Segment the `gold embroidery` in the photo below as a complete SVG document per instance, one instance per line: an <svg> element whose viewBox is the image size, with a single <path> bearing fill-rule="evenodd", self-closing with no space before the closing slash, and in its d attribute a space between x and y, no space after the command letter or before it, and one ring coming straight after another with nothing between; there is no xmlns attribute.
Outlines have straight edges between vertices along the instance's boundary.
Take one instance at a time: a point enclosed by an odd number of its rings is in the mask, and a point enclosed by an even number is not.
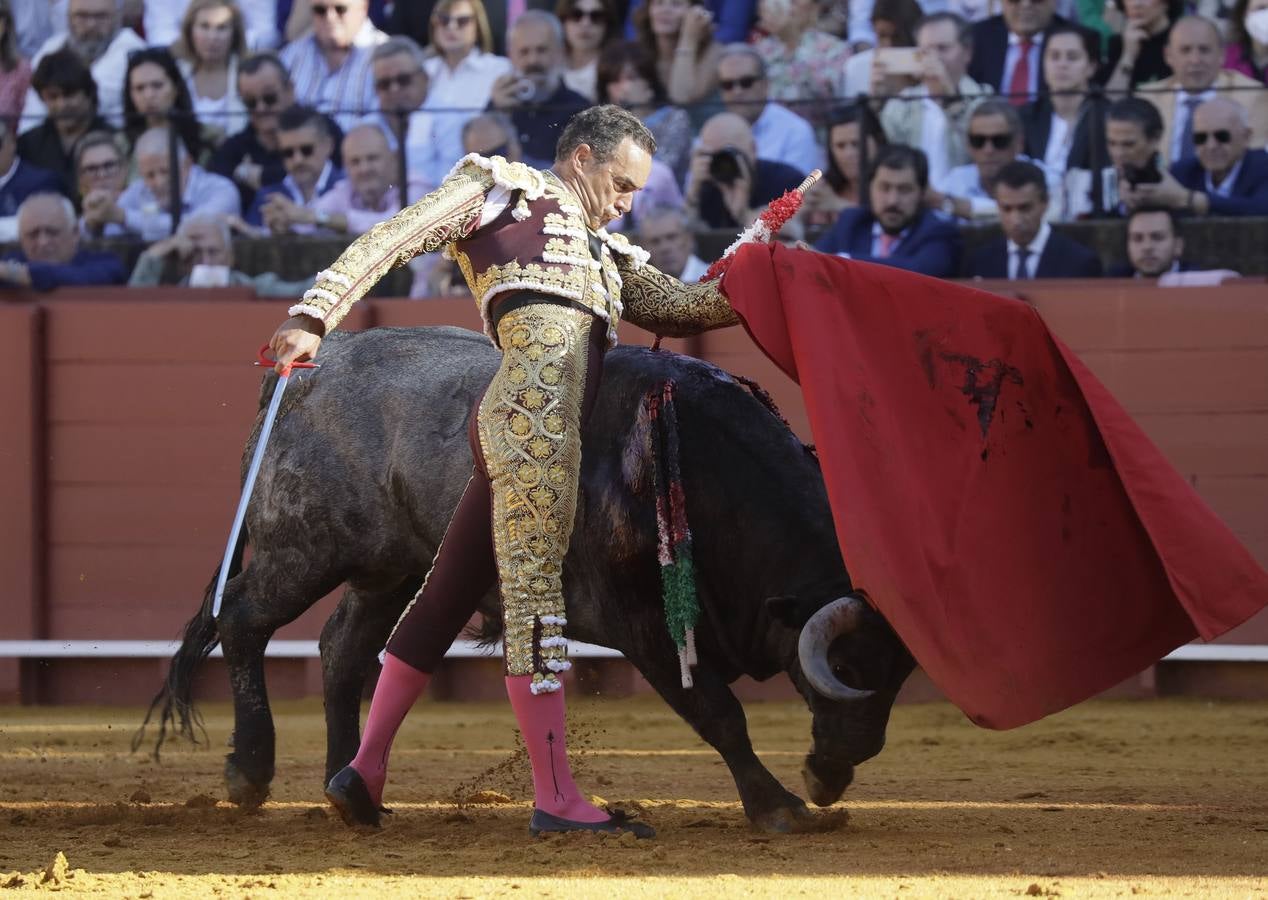
<svg viewBox="0 0 1268 900"><path fill-rule="evenodd" d="M532 304L506 313L499 322L498 335L505 357L477 412L478 431L493 493L492 524L506 630L504 646L508 674L533 676L537 691L557 689L556 671L566 667L562 625L565 615L561 574L575 517L581 456L580 407L584 395L591 314L587 312L554 304Z"/></svg>
<svg viewBox="0 0 1268 900"><path fill-rule="evenodd" d="M625 318L639 326L662 336L684 337L708 330L737 324L739 319L715 282L687 284L665 274L648 264L637 269L622 267L624 278L621 290Z"/></svg>
<svg viewBox="0 0 1268 900"><path fill-rule="evenodd" d="M352 307L389 269L407 262L422 253L434 251L470 233L478 222L485 195L493 184L492 175L473 164L454 171L438 188L384 222L378 224L351 243L304 297L302 305L321 312L326 332L332 331Z"/></svg>

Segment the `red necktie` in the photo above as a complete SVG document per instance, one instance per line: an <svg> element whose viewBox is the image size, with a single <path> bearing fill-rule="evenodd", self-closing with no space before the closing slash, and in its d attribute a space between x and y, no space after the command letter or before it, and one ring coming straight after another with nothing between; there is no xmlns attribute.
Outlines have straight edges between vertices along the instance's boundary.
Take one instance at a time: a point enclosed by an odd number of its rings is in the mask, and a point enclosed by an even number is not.
<svg viewBox="0 0 1268 900"><path fill-rule="evenodd" d="M1027 38L1020 41L1020 54L1014 67L1008 87L1008 101L1014 105L1024 105L1030 98L1030 77L1029 54L1034 42Z"/></svg>
<svg viewBox="0 0 1268 900"><path fill-rule="evenodd" d="M897 236L882 232L879 238L879 258L888 258L893 245L897 242Z"/></svg>

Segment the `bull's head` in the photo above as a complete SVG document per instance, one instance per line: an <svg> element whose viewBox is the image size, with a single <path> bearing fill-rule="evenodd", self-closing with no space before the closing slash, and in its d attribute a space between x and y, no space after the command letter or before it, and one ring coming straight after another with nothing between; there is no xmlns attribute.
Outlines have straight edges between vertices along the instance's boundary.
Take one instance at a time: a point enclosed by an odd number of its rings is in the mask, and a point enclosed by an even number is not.
<svg viewBox="0 0 1268 900"><path fill-rule="evenodd" d="M772 615L789 627L798 629L796 658L787 670L811 709L813 743L801 770L809 798L822 807L837 801L853 779L854 766L878 754L883 747L889 715L899 688L914 667L914 660L888 624L857 592L816 604L797 598L776 598L767 602Z"/></svg>

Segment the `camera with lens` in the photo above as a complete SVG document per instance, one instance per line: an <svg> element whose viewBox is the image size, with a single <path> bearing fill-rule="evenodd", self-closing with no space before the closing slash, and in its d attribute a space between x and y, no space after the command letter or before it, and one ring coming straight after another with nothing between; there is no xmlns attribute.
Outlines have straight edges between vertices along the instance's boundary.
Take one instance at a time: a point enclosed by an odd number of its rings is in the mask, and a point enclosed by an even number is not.
<svg viewBox="0 0 1268 900"><path fill-rule="evenodd" d="M1137 166L1126 163L1123 167L1123 179L1134 188L1140 184L1156 184L1162 182L1162 175L1158 165L1158 160L1156 154L1145 166Z"/></svg>
<svg viewBox="0 0 1268 900"><path fill-rule="evenodd" d="M712 180L722 185L729 186L733 184L740 178L747 167L747 163L739 149L733 146L725 146L712 154L709 163L709 175Z"/></svg>
<svg viewBox="0 0 1268 900"><path fill-rule="evenodd" d="M521 77L514 86L513 91L515 98L521 102L527 102L533 100L537 93L537 85L530 79L526 77Z"/></svg>

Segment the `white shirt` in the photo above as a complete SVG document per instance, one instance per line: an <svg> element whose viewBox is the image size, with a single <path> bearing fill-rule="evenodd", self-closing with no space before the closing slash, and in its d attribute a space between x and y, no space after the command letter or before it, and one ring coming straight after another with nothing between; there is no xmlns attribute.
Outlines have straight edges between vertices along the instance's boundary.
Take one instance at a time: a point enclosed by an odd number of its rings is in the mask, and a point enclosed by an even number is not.
<svg viewBox="0 0 1268 900"><path fill-rule="evenodd" d="M678 276L679 280L686 284L695 283L707 272L709 265L693 253L689 257L682 271Z"/></svg>
<svg viewBox="0 0 1268 900"><path fill-rule="evenodd" d="M1205 172L1204 177L1206 192L1224 197L1229 197L1242 167L1245 158L1244 154L1225 176L1219 185L1215 185L1209 171Z"/></svg>
<svg viewBox="0 0 1268 900"><path fill-rule="evenodd" d="M129 28L122 28L102 55L89 68L98 88L100 115L117 128L123 128L123 84L126 74L129 53L146 47L145 41ZM26 96L20 132L28 130L42 124L47 115L47 109L34 89L29 88ZM62 49L68 38L67 34L55 35L47 40L32 60L33 70L45 55Z"/></svg>
<svg viewBox="0 0 1268 900"><path fill-rule="evenodd" d="M345 132L379 105L374 89L371 59L373 48L387 40L387 35L380 31L367 19L354 39L352 47L338 68L331 70L312 33L286 46L280 53L280 58L290 72L295 88L296 100L330 114Z"/></svg>
<svg viewBox="0 0 1268 900"><path fill-rule="evenodd" d="M1217 92L1213 87L1197 95L1193 95L1182 89L1178 89L1175 95L1175 101L1173 127L1169 149L1169 160L1174 161L1181 159L1182 151L1183 137L1190 114L1189 98L1194 98L1197 102L1193 104L1194 110L1199 103L1218 97Z"/></svg>
<svg viewBox="0 0 1268 900"><path fill-rule="evenodd" d="M167 46L179 39L181 25L190 0L150 0L145 5L143 21L145 32L151 45ZM270 49L277 46L279 37L276 28L277 0L235 0L235 5L241 10L246 30L246 42L251 50Z"/></svg>
<svg viewBox="0 0 1268 900"><path fill-rule="evenodd" d="M967 199L971 208L971 220L993 220L998 218L998 206L982 184L977 164L971 163L952 168L941 182L934 184L935 189L948 196ZM1064 205L1062 201L1064 194L1061 175L1041 162L1020 153L1016 160L1034 164L1044 172L1050 199L1049 218L1060 213Z"/></svg>
<svg viewBox="0 0 1268 900"><path fill-rule="evenodd" d="M195 116L209 125L222 131L226 136L235 134L245 129L249 123L247 111L237 92L237 78L238 60L236 56L230 56L227 74L227 90L222 97L213 99L200 96L197 92L192 63L184 59L177 59L177 65L185 79L190 94Z"/></svg>
<svg viewBox="0 0 1268 900"><path fill-rule="evenodd" d="M1018 280L1024 278L1034 278L1041 257L1051 233L1051 226L1046 221L1041 224L1040 229L1027 247L1026 272L1019 272L1020 258L1020 246L1010 239L1007 241L1008 261L1008 276L1010 280Z"/></svg>
<svg viewBox="0 0 1268 900"><path fill-rule="evenodd" d="M588 64L576 69L565 69L563 79L565 86L593 102L597 101L597 58Z"/></svg>
<svg viewBox="0 0 1268 900"><path fill-rule="evenodd" d="M18 54L28 58L37 53L42 46L54 33L52 22L52 10L48 0L28 0L10 5L16 34Z"/></svg>
<svg viewBox="0 0 1268 900"><path fill-rule="evenodd" d="M196 165L191 165L182 198L182 218L196 216L241 215L241 199L236 185L227 178L207 171ZM120 195L117 202L125 217L125 230L148 241L169 237L172 230L172 214L162 208L143 180L137 177Z"/></svg>
<svg viewBox="0 0 1268 900"><path fill-rule="evenodd" d="M512 71L511 61L506 58L474 49L451 70L442 56L431 57L423 64L429 78L428 105L434 109L466 115L464 121L484 111L490 100L492 87L497 78Z"/></svg>
<svg viewBox="0 0 1268 900"><path fill-rule="evenodd" d="M407 170L411 176L416 176L432 187L439 185L457 161L464 155L460 128L444 127L436 121L436 117L428 108L430 99L424 105L410 114L406 127L405 141ZM375 113L365 119L366 123L378 125L384 132L393 155L398 151L398 141L386 114Z"/></svg>
<svg viewBox="0 0 1268 900"><path fill-rule="evenodd" d="M928 176L930 183L936 183L946 175L951 167L945 151L946 144L944 137L948 124L942 105L930 97L926 97L922 100L921 133L921 146L925 150L928 161Z"/></svg>
<svg viewBox="0 0 1268 900"><path fill-rule="evenodd" d="M752 128L758 158L786 163L805 175L816 168L823 169L825 165L823 149L818 145L813 128L808 121L780 104L768 101Z"/></svg>
<svg viewBox="0 0 1268 900"><path fill-rule="evenodd" d="M1068 160L1071 149L1074 130L1063 118L1052 112L1049 137L1043 161L1045 166L1058 173L1064 173L1068 164Z"/></svg>
<svg viewBox="0 0 1268 900"><path fill-rule="evenodd" d="M1038 92L1040 81L1039 79L1043 52L1043 33L1039 32L1030 38L1028 81L1027 90L1031 99ZM1014 69L1021 56L1022 43L1020 37L1010 31L1008 35L1008 46L1000 86L1000 94L1003 99L1009 100L1008 94Z"/></svg>

